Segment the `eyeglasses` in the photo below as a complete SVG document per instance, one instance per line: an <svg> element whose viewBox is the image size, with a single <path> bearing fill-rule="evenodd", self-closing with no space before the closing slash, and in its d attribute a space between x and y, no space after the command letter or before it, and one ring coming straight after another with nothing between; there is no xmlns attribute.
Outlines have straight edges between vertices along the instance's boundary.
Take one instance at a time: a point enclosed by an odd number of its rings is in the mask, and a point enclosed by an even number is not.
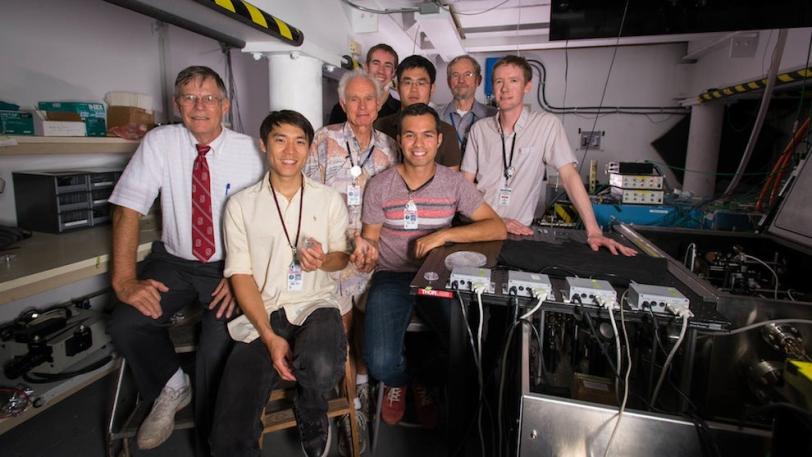
<svg viewBox="0 0 812 457"><path fill-rule="evenodd" d="M220 102L224 98L219 96L211 95L201 95L201 96L190 94L183 94L177 96L178 103L182 105L191 107L196 105L199 100L204 106L212 106Z"/></svg>
<svg viewBox="0 0 812 457"><path fill-rule="evenodd" d="M399 83L407 88L411 88L412 86L416 86L420 88L423 88L429 85L430 83L428 80L424 79L410 80L412 79L405 79Z"/></svg>
<svg viewBox="0 0 812 457"><path fill-rule="evenodd" d="M461 77L465 79L470 79L474 77L475 75L476 74L470 71L466 71L468 72L461 73L455 72L450 74L451 78L455 80L460 78Z"/></svg>

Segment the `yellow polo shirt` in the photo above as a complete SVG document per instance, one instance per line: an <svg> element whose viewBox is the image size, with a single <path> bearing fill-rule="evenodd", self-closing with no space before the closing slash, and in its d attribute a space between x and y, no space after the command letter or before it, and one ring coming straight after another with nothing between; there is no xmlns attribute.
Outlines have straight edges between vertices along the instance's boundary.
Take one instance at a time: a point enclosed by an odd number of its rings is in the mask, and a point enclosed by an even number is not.
<svg viewBox="0 0 812 457"><path fill-rule="evenodd" d="M224 277L230 277L235 274L249 274L253 276L268 314L283 307L290 324L301 325L313 310L324 307L338 307L335 282L328 273L321 270L303 273L303 283L301 291L288 291L287 272L294 256L285 234L269 183L268 173L261 181L232 196L227 203L223 220L226 255ZM291 241L301 248L304 239L310 237L320 242L325 252L347 251L346 230L348 219L346 207L340 194L332 188L304 177L304 199L299 240L294 241L297 229L301 192L297 192L290 201L277 191L277 200ZM257 331L244 315L235 319L228 324L230 334L235 341L250 342L258 337Z"/></svg>

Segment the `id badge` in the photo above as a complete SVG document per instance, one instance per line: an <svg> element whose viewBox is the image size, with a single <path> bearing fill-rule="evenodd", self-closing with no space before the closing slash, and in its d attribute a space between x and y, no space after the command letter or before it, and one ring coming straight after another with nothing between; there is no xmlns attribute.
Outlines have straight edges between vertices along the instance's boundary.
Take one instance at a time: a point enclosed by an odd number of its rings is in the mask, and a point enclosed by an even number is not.
<svg viewBox="0 0 812 457"><path fill-rule="evenodd" d="M303 288L303 275L301 267L298 263L291 263L288 270L287 283L287 291L301 291Z"/></svg>
<svg viewBox="0 0 812 457"><path fill-rule="evenodd" d="M409 230L416 230L418 227L418 223L417 206L412 200L408 200L410 201L405 205L403 219L404 217L404 229Z"/></svg>
<svg viewBox="0 0 812 457"><path fill-rule="evenodd" d="M348 206L359 206L362 204L361 187L354 183L347 184L347 202Z"/></svg>
<svg viewBox="0 0 812 457"><path fill-rule="evenodd" d="M511 197L512 189L508 187L504 187L499 189L498 198L498 206L509 206Z"/></svg>

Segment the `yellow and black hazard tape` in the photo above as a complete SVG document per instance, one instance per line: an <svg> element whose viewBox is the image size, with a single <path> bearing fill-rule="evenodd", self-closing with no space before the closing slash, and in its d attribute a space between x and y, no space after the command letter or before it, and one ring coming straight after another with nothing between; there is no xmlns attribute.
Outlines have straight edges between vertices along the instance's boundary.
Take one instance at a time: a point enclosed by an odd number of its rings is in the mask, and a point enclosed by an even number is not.
<svg viewBox="0 0 812 457"><path fill-rule="evenodd" d="M279 19L261 10L249 2L242 0L194 0L200 3L254 28L269 34L290 44L296 46L300 46L303 42L303 35L302 31Z"/></svg>
<svg viewBox="0 0 812 457"><path fill-rule="evenodd" d="M719 89L711 89L706 91L699 96L699 101L703 102L715 100L731 96L764 89L767 83L767 79L759 79ZM808 67L793 71L777 74L775 85L781 85L804 80L805 79L812 79L812 67Z"/></svg>

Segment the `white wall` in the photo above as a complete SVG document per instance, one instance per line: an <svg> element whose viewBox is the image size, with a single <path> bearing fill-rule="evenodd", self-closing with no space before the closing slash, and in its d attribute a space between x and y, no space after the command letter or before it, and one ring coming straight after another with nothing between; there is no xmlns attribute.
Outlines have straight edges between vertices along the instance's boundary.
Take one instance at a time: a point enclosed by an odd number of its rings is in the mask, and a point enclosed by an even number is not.
<svg viewBox="0 0 812 457"><path fill-rule="evenodd" d="M758 45L754 56L745 58L730 58L730 44L726 42L713 48L699 57L697 63L691 65L687 87L689 95L696 96L710 88L718 88L730 86L735 84L765 77L770 65L771 58L778 36L778 30L764 30L758 32ZM806 65L808 47L812 28L789 29L780 68L781 71L797 69ZM689 52L702 48L710 44L710 40L690 43Z"/></svg>
<svg viewBox="0 0 812 457"><path fill-rule="evenodd" d="M160 48L154 19L98 0L30 0L3 10L0 20L0 59L0 100L31 108L39 101L59 100L102 101L107 91L120 90L151 94L155 101L157 110L162 110L161 95ZM16 218L11 172L17 170L48 170L93 167L124 166L127 159L122 155L75 155L0 156L0 176L7 181L6 191L0 195L0 223L14 225ZM268 70L265 62L256 62L248 55L238 51L231 51L242 121L241 126L235 117L236 128L256 137L259 124L268 111ZM176 72L189 65L208 65L225 77L225 59L218 42L169 25L167 37L167 77L171 91Z"/></svg>
<svg viewBox="0 0 812 457"><path fill-rule="evenodd" d="M685 95L685 73L688 69L679 59L684 55L686 46L682 44L665 44L665 45L631 46L618 48L602 106L677 106L677 98ZM605 131L601 150L589 150L582 173L585 178L588 173L588 160L598 160L600 182L606 182L609 178L601 173L606 162L622 160L627 161L653 160L659 162L664 161L650 144L669 129L683 117L676 115L607 115L596 118L594 114L586 115L567 114L560 116L573 149L580 143L578 130L596 130ZM547 69L546 101L555 106L597 106L600 102L612 55L613 48L581 48L568 50L552 50L527 51L520 53L524 57L541 61ZM438 106L452 99L446 80L446 66L442 62L438 66L437 86L433 100ZM534 110L542 110L536 99L536 85L538 74L533 72L534 88L524 101ZM478 54L473 55L484 68L486 57L500 57L506 54ZM479 100L484 100L484 80L476 95ZM583 156L583 151L575 150L579 161ZM566 101L563 95L566 86Z"/></svg>

